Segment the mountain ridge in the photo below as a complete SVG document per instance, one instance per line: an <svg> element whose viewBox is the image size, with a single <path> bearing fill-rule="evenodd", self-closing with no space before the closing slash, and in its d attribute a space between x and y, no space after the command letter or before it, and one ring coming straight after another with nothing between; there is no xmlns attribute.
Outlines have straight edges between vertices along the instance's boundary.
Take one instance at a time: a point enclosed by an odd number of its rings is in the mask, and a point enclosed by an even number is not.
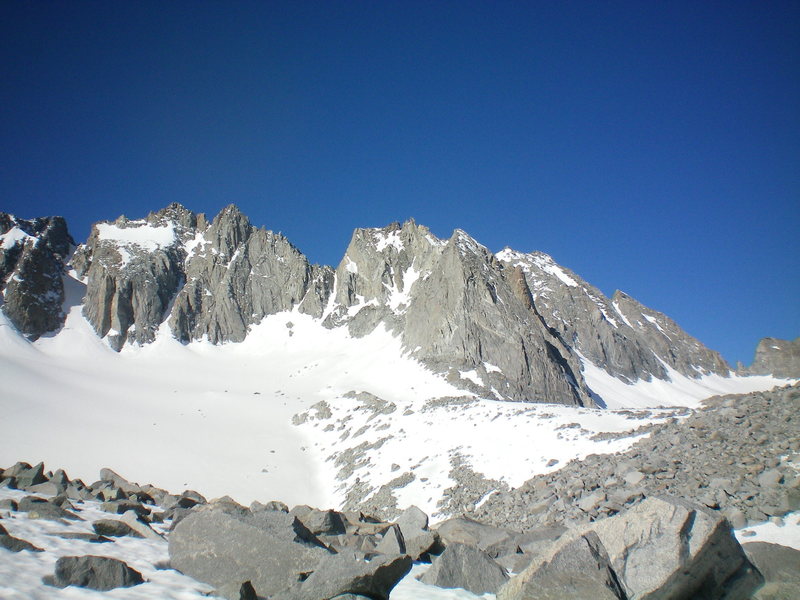
<svg viewBox="0 0 800 600"><path fill-rule="evenodd" d="M51 251L50 273L71 271L87 287L82 312L99 336L117 351L127 344L150 344L163 324L183 343L204 338L213 343L244 341L251 327L273 313L295 310L319 320L327 327L345 327L355 337L365 336L381 324L400 338L411 356L469 392L499 399L595 407L599 399L581 375L587 360L625 383L669 378L670 369L692 378L710 374L726 376L732 370L721 356L684 332L675 322L618 291L611 298L542 252L522 253L507 248L495 254L458 228L448 239L440 239L412 219L380 228L356 228L338 266L313 265L284 235L253 226L235 205L226 206L213 220L174 203L139 220L122 217L94 224L86 243L78 245L71 257ZM31 340L51 330L65 316L54 308L43 325L20 327L13 308L24 303L13 290L14 269L5 269L3 311ZM3 258L30 242L16 240L11 216L3 216ZM63 301L63 286L54 281L53 297Z"/></svg>

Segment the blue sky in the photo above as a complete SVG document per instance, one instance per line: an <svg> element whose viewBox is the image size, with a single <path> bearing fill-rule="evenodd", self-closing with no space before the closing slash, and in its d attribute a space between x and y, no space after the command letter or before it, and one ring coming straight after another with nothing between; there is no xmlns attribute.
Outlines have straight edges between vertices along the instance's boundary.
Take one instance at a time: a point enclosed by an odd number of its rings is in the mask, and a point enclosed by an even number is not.
<svg viewBox="0 0 800 600"><path fill-rule="evenodd" d="M26 217L64 214L77 241L84 241L92 221L144 215L173 201L212 215L229 202L238 204L254 224L282 232L314 262L338 264L354 227L383 225L413 217L443 238L460 227L492 249L542 250L610 295L617 287L670 317L730 361L750 362L756 342L763 336L793 338L800 335L800 17L799 2L192 2L6 2L0 5L0 210Z"/></svg>

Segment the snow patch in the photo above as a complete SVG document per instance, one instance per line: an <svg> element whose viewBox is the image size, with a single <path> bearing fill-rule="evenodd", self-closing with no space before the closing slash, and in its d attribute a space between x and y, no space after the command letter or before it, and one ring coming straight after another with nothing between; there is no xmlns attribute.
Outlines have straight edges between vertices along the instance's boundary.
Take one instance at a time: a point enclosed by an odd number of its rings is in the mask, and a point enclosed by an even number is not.
<svg viewBox="0 0 800 600"><path fill-rule="evenodd" d="M736 394L770 390L775 387L791 384L794 380L776 378L771 376L743 376L733 375L726 377L715 374L707 374L696 379L685 376L662 362L668 374L668 381L654 378L650 381L640 380L631 384L627 384L594 364L585 357L578 353L583 365L583 376L590 388L601 397L609 409L666 407L686 406L692 408L698 407L703 399L719 394Z"/></svg>
<svg viewBox="0 0 800 600"><path fill-rule="evenodd" d="M484 385L478 374L476 370L472 370L464 371L459 371L460 376L462 379L466 379L474 383L479 386L483 386Z"/></svg>
<svg viewBox="0 0 800 600"><path fill-rule="evenodd" d="M25 243L26 240L30 239L36 242L37 238L28 234L18 227L15 226L4 234L0 235L0 247L3 250L8 250L20 243Z"/></svg>
<svg viewBox="0 0 800 600"><path fill-rule="evenodd" d="M388 247L392 247L398 252L404 250L404 245L400 237L400 231L396 230L386 234L383 230L375 230L374 235L377 251L382 252Z"/></svg>
<svg viewBox="0 0 800 600"><path fill-rule="evenodd" d="M98 233L98 239L124 245L134 245L151 252L163 247L174 244L176 235L173 223L162 226L144 225L133 225L137 222L129 222L127 227L120 227L111 223L100 223L96 225Z"/></svg>

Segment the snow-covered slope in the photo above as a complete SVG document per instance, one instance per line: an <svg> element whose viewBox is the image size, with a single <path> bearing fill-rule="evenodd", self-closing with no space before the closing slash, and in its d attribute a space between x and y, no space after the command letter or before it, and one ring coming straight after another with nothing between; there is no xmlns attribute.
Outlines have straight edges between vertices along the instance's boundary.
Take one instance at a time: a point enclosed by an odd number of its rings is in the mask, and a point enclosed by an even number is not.
<svg viewBox="0 0 800 600"><path fill-rule="evenodd" d="M100 467L111 466L131 479L178 491L192 487L211 497L227 494L244 503L257 499L335 507L360 503L382 507L417 505L440 516L474 506L488 490L518 485L533 475L556 467L574 457L625 449L635 438L591 439L596 432L626 432L669 415L674 411L618 411L496 401L467 394L408 355L399 338L380 328L358 339L343 328L326 329L317 319L295 310L266 317L241 343L177 342L163 325L152 344L125 346L119 354L98 338L80 311L81 283L69 277L66 288L68 318L60 332L29 343L0 315L0 407L5 431L0 441L0 465L23 460L63 466L74 476L93 481ZM695 404L698 398L719 392L770 388L781 381L770 378L719 378L688 385L677 378L672 387L662 382L627 385L584 362L585 373L607 405L616 408Z"/></svg>

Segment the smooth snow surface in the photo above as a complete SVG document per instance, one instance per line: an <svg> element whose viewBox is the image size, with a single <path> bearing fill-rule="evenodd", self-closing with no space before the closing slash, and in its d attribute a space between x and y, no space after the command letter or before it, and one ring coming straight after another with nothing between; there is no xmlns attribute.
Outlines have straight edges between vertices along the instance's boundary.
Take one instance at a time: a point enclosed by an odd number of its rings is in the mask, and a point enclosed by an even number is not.
<svg viewBox="0 0 800 600"><path fill-rule="evenodd" d="M96 336L75 305L71 309L65 326L58 334L29 344L4 320L0 320L0 378L4 383L0 401L6 431L0 440L0 465L23 460L61 466L73 475L94 482L99 469L107 465L129 479L179 492L190 487L210 497L230 495L240 502L281 500L290 505L304 503L322 507L333 506L329 487L320 478L324 466L311 456L312 439L290 423L293 415L319 400L331 400L353 389L364 389L383 397L415 395L414 388L433 395L449 395L459 391L403 354L398 340L382 330L355 341L343 329L329 330L300 313L285 313L263 320L243 343L215 346L201 341L184 346L172 339L164 326L154 344L126 347L118 355Z"/></svg>
<svg viewBox="0 0 800 600"><path fill-rule="evenodd" d="M783 518L784 524L780 525L770 522L763 523L735 531L735 535L738 541L742 544L749 542L764 542L778 544L800 550L800 512L788 513Z"/></svg>
<svg viewBox="0 0 800 600"><path fill-rule="evenodd" d="M687 377L665 365L670 381L653 378L650 382L641 380L631 384L627 384L606 372L581 356L583 367L583 375L590 388L602 398L609 409L630 408L645 408L679 406L694 408L698 407L703 399L716 395L745 393L769 390L776 386L791 384L794 380L776 378L771 376L752 376L742 377L732 374L728 377L712 374L703 375L696 379Z"/></svg>

